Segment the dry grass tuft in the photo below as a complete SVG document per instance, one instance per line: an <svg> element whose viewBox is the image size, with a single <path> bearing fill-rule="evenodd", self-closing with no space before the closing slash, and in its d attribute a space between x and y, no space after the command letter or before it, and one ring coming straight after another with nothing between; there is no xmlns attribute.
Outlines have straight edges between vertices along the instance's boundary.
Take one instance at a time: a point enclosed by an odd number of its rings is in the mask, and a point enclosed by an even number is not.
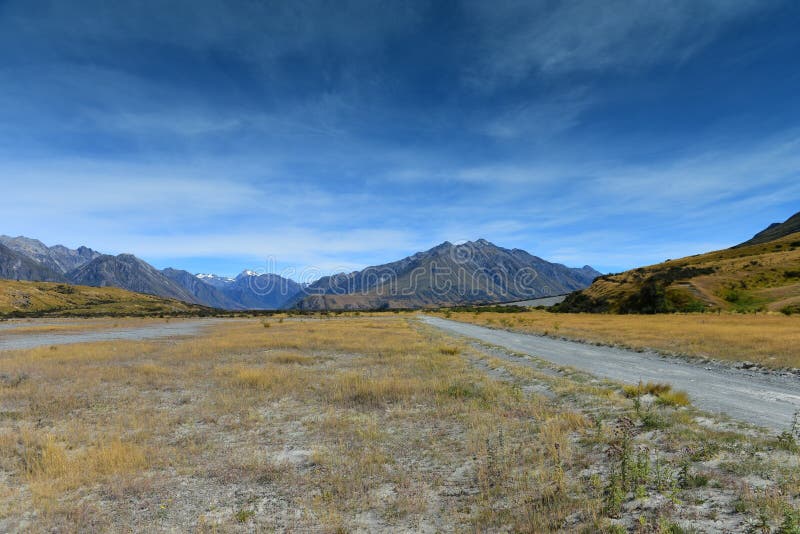
<svg viewBox="0 0 800 534"><path fill-rule="evenodd" d="M312 356L305 355L300 353L280 353L282 354L271 355L267 358L271 362L281 364L312 365L318 363L319 359Z"/></svg>
<svg viewBox="0 0 800 534"><path fill-rule="evenodd" d="M666 391L657 395L657 402L664 405L669 406L681 407L690 405L690 400L688 394L683 391Z"/></svg>
<svg viewBox="0 0 800 534"><path fill-rule="evenodd" d="M670 392L672 388L671 384L650 382L644 383L640 382L636 385L631 385L627 384L622 387L626 397L630 398L647 394L658 396Z"/></svg>

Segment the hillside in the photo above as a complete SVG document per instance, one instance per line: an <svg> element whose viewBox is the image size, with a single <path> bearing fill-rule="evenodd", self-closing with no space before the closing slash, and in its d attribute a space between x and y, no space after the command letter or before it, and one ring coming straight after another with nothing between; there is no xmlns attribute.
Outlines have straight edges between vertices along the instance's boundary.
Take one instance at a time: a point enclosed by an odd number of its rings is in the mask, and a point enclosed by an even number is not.
<svg viewBox="0 0 800 534"><path fill-rule="evenodd" d="M796 233L800 232L800 211L782 223L774 223L772 224L749 240L733 248L738 248L751 245L766 243Z"/></svg>
<svg viewBox="0 0 800 534"><path fill-rule="evenodd" d="M210 308L189 304L175 300L140 294L117 288L103 288L41 282L0 280L0 317L51 316L93 316L186 315L205 315L215 312Z"/></svg>
<svg viewBox="0 0 800 534"><path fill-rule="evenodd" d="M617 274L601 276L587 289L572 294L561 304L552 311L571 312L654 313L681 311L725 310L746 312L762 310L791 312L800 310L800 231L766 243L751 244L670 261Z"/></svg>
<svg viewBox="0 0 800 534"><path fill-rule="evenodd" d="M367 268L361 271L325 277L307 287L303 296L293 304L300 309L357 309L434 307L458 304L503 302L562 294L587 287L599 273L588 266L576 269L548 262L519 249L506 249L482 239L457 245L448 242L392 263Z"/></svg>

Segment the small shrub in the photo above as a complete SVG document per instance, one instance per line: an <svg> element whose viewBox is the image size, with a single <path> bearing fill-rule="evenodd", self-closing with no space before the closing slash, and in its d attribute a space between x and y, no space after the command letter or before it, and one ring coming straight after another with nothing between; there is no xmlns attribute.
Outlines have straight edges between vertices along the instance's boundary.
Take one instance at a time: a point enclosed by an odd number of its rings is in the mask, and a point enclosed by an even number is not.
<svg viewBox="0 0 800 534"><path fill-rule="evenodd" d="M246 510L242 509L237 511L235 515L235 519L240 523L245 523L251 519L255 514L255 512L251 510Z"/></svg>
<svg viewBox="0 0 800 534"><path fill-rule="evenodd" d="M479 386L473 383L459 382L455 382L447 386L445 393L449 396L457 399L474 398L479 398L483 397L482 391Z"/></svg>
<svg viewBox="0 0 800 534"><path fill-rule="evenodd" d="M788 508L784 511L783 520L776 534L800 534L800 511Z"/></svg>

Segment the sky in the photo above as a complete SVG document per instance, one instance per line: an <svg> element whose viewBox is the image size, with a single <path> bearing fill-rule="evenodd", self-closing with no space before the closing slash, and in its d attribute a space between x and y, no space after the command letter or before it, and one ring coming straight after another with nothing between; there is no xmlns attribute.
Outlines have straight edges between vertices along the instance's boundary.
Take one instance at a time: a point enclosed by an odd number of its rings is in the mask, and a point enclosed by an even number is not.
<svg viewBox="0 0 800 534"><path fill-rule="evenodd" d="M734 245L800 209L800 2L752 0L580 0L283 1L229 0L77 1L0 0L0 234L35 237L49 245L86 246L108 253L131 252L157 266L233 275L247 268L284 273L301 280L395 260L439 244L484 238L506 248L521 248L548 260L611 272Z"/></svg>

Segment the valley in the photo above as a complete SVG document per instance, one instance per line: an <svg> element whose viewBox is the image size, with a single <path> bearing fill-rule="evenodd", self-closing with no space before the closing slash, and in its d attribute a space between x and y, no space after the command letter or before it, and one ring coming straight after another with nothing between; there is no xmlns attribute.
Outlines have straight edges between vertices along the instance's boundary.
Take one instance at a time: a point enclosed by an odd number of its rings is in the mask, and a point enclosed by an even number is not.
<svg viewBox="0 0 800 534"><path fill-rule="evenodd" d="M800 488L796 476L797 455L790 428L781 433L731 422L695 407L665 385L613 382L577 370L447 334L408 313L349 315L294 318L283 315L266 320L228 319L168 338L107 340L0 351L0 530L51 530L67 523L77 530L180 530L245 532L266 529L293 531L358 531L569 530L579 532L617 532L619 528L743 530L759 524L786 524ZM20 328L35 328L36 321L27 321ZM74 335L75 324L64 325Z"/></svg>

